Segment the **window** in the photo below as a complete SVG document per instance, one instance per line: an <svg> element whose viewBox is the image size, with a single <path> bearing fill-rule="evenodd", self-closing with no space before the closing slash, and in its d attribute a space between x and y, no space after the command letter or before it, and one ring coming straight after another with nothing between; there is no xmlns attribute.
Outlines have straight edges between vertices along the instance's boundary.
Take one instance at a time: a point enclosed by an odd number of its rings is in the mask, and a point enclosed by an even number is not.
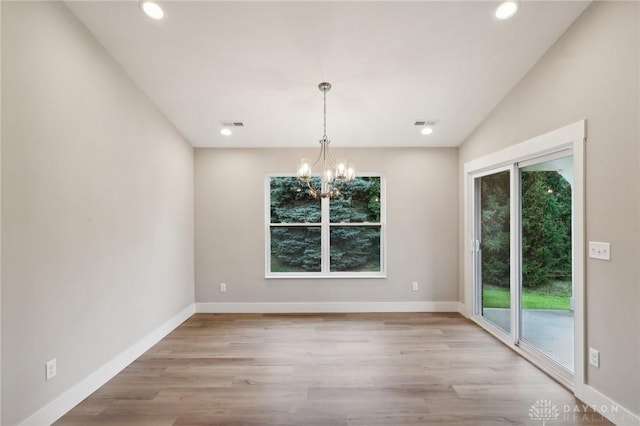
<svg viewBox="0 0 640 426"><path fill-rule="evenodd" d="M314 199L308 194L307 187L292 176L271 176L267 177L266 248L266 277L384 277L384 183L381 175L359 176L341 191L340 197L333 199ZM319 186L319 176L315 183Z"/></svg>

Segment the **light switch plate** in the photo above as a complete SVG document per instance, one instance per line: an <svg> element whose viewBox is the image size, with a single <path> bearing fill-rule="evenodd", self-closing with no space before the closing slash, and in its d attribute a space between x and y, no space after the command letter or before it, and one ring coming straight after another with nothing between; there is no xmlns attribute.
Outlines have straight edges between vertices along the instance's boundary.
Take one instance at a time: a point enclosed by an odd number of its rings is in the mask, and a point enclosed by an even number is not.
<svg viewBox="0 0 640 426"><path fill-rule="evenodd" d="M589 257L594 259L605 260L610 260L610 243L604 242L597 242L589 241Z"/></svg>

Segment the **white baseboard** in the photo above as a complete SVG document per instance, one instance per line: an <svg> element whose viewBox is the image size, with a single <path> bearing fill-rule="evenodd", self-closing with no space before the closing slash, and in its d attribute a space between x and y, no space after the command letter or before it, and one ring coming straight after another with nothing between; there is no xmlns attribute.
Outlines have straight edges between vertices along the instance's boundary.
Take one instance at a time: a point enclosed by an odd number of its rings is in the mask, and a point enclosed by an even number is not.
<svg viewBox="0 0 640 426"><path fill-rule="evenodd" d="M355 313L378 312L460 312L460 303L456 301L449 302L294 302L272 303L196 303L196 313L202 313Z"/></svg>
<svg viewBox="0 0 640 426"><path fill-rule="evenodd" d="M50 425L99 388L172 331L187 319L195 313L195 304L192 304L168 320L132 346L92 373L79 383L63 393L38 411L19 424L22 426L37 426Z"/></svg>
<svg viewBox="0 0 640 426"><path fill-rule="evenodd" d="M466 303L460 302L459 304L459 308L458 312L465 317L469 319L471 319L471 314L472 314L468 309L467 305L464 304Z"/></svg>
<svg viewBox="0 0 640 426"><path fill-rule="evenodd" d="M621 426L640 426L640 417L592 387L588 385L582 385L575 395L587 405L616 425Z"/></svg>

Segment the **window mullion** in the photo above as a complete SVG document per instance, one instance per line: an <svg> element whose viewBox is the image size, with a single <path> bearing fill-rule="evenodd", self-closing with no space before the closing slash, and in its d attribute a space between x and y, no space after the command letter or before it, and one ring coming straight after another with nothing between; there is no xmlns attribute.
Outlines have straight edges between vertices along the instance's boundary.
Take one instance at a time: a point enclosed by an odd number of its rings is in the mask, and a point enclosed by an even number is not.
<svg viewBox="0 0 640 426"><path fill-rule="evenodd" d="M321 199L321 246L322 259L321 260L321 269L322 273L328 274L330 271L330 263L329 259L330 253L330 234L329 223L330 219L329 217L330 201L329 197Z"/></svg>

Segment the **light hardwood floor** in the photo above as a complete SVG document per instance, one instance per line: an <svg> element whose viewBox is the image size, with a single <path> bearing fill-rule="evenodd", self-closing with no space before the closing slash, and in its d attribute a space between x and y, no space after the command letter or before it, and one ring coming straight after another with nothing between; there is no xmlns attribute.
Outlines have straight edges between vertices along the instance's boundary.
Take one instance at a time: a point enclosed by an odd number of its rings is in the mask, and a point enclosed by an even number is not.
<svg viewBox="0 0 640 426"><path fill-rule="evenodd" d="M594 412L573 413L574 407L581 404L571 393L471 322L457 314L385 313L381 314L302 314L280 315L238 314L196 314L56 423L60 426L95 425L245 425L249 426L284 425L288 426L471 425L542 425L542 419L559 414L547 425L611 425ZM553 405L538 417L532 418L530 409L537 401L546 401Z"/></svg>

